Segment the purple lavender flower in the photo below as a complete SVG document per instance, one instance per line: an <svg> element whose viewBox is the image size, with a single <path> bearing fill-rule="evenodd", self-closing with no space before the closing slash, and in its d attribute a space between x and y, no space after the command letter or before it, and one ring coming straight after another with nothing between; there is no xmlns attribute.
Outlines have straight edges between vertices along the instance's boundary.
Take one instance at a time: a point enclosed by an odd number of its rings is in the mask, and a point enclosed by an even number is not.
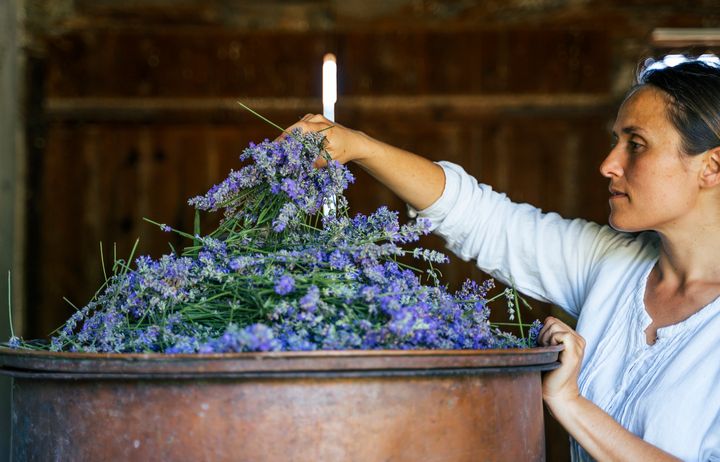
<svg viewBox="0 0 720 462"><path fill-rule="evenodd" d="M538 346L538 340L539 334L542 328L543 328L543 324L539 320L535 320L532 324L529 330L527 341L529 347Z"/></svg>
<svg viewBox="0 0 720 462"><path fill-rule="evenodd" d="M296 201L300 199L303 193L297 182L291 178L283 178L282 183L281 190L286 193L291 200Z"/></svg>
<svg viewBox="0 0 720 462"><path fill-rule="evenodd" d="M286 295L290 293L294 290L295 286L295 281L292 276L286 274L277 279L275 283L274 289L277 294L282 296Z"/></svg>
<svg viewBox="0 0 720 462"><path fill-rule="evenodd" d="M255 351L276 351L281 349L281 343L276 338L273 330L264 324L255 324L242 328L233 323L231 323L220 337L197 347L199 351L205 353L219 353L232 352Z"/></svg>
<svg viewBox="0 0 720 462"><path fill-rule="evenodd" d="M319 288L315 285L311 285L308 289L306 294L301 298L299 302L302 309L308 312L312 312L316 310L318 306L318 302L320 301L320 293Z"/></svg>
<svg viewBox="0 0 720 462"><path fill-rule="evenodd" d="M263 324L254 324L245 328L242 332L242 339L244 342L244 351L274 351L279 349L279 346L272 329Z"/></svg>
<svg viewBox="0 0 720 462"><path fill-rule="evenodd" d="M165 350L165 353L170 354L180 354L195 353L199 349L199 345L198 341L195 337L189 336L181 336L176 337L174 344Z"/></svg>
<svg viewBox="0 0 720 462"><path fill-rule="evenodd" d="M342 250L336 249L329 256L328 261L331 269L342 270L347 266L352 263L350 259Z"/></svg>
<svg viewBox="0 0 720 462"><path fill-rule="evenodd" d="M292 222L298 215L299 210L295 204L288 202L282 206L280 212L273 222L273 230L278 233L284 231Z"/></svg>

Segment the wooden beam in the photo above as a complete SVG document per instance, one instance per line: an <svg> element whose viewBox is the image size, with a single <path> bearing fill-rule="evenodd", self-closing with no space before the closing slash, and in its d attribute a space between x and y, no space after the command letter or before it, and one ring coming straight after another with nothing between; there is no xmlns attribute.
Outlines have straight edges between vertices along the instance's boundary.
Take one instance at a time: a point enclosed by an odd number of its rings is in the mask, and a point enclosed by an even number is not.
<svg viewBox="0 0 720 462"><path fill-rule="evenodd" d="M22 208L17 204L19 181L18 177L17 144L20 125L19 120L18 36L17 29L18 0L0 1L0 107L4 109L0 113L0 288L0 304L3 308L0 312L0 341L6 341L10 334L9 318L6 313L9 285L7 276L9 269L13 271L13 298L16 302L22 294L21 285L22 275L19 241L22 228L17 218ZM0 459L9 461L10 447L10 379L3 377L0 380ZM14 304L13 308L17 321L16 325L20 330L22 318L19 314L19 304Z"/></svg>
<svg viewBox="0 0 720 462"><path fill-rule="evenodd" d="M85 98L56 98L47 99L46 114L50 122L130 122L153 123L176 122L228 122L247 119L254 117L239 105L238 101L269 117L274 115L303 114L310 112L321 112L321 100L317 98ZM608 94L537 94L519 95L500 94L496 95L438 95L357 97L341 95L336 106L337 117L354 118L365 115L369 117L375 114L412 115L414 120L422 119L439 120L459 120L501 115L521 115L525 116L574 113L583 114L605 113L616 105L616 98Z"/></svg>
<svg viewBox="0 0 720 462"><path fill-rule="evenodd" d="M653 30L651 37L651 44L658 48L667 48L690 47L703 46L716 47L720 47L720 28L657 28Z"/></svg>
<svg viewBox="0 0 720 462"><path fill-rule="evenodd" d="M3 109L0 113L0 284L1 290L0 306L7 307L7 271L12 270L13 278L16 282L22 280L19 240L23 229L19 220L22 208L19 201L22 180L19 176L21 166L18 151L20 144L21 123L19 117L19 75L16 12L16 0L0 3L0 105ZM4 341L10 332L7 315L0 315L0 341ZM22 328L22 318L14 302L14 324L19 332ZM14 283L12 290L13 301L19 300L22 294L17 292L18 284ZM4 308L0 312L7 313Z"/></svg>

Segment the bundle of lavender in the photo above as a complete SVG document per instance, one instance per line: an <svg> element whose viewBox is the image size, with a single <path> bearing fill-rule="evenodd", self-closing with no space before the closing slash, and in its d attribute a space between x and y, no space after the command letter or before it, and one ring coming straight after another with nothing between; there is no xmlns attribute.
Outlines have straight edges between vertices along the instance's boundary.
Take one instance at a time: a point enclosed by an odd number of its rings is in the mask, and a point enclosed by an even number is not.
<svg viewBox="0 0 720 462"><path fill-rule="evenodd" d="M348 168L328 158L321 134L295 132L280 141L251 144L239 157L248 163L205 194L188 201L199 211L224 212L220 226L208 235L188 234L157 223L165 232L176 232L193 241L182 253L174 252L156 259L145 256L114 261L112 272L91 302L73 314L51 339L49 348L54 351L196 353L357 349L484 349L534 346L541 324L523 325L519 315L517 294L509 289L489 299L492 279L480 284L467 280L462 289L452 294L441 284L434 264L447 262L445 254L421 248L402 248L428 232L429 224L421 219L401 227L396 213L382 207L371 215L350 217L344 191L354 179ZM511 314L517 314L521 332L529 335L519 338L490 325L488 303L495 299L504 300ZM402 263L398 258L407 255L426 262L429 269L421 271ZM8 344L15 348L37 348L37 344L13 337ZM329 215L322 214L323 204L336 199L336 213ZM313 161L320 155L329 160L326 168L313 168Z"/></svg>

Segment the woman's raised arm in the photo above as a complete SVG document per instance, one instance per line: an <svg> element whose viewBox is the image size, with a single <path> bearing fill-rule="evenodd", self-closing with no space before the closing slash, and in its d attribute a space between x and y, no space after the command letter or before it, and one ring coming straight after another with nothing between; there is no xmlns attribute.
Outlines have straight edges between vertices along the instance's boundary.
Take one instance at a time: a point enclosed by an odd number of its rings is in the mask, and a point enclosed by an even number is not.
<svg viewBox="0 0 720 462"><path fill-rule="evenodd" d="M417 210L422 210L433 204L442 194L445 186L445 176L442 168L429 160L405 150L397 148L368 136L363 133L332 122L321 115L308 114L297 123L288 128L287 131L297 128L307 131L322 131L326 136L326 148L332 158L342 163L355 162L379 181L390 189L404 201ZM316 164L321 165L323 161L319 159Z"/></svg>

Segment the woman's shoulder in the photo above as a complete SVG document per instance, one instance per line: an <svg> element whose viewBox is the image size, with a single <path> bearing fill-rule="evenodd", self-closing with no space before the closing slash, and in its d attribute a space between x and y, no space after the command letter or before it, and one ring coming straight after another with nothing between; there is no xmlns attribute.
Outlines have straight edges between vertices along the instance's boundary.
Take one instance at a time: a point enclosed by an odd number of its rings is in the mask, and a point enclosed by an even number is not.
<svg viewBox="0 0 720 462"><path fill-rule="evenodd" d="M660 246L660 239L657 233L653 231L648 231L636 233L629 233L616 230L608 225L593 224L597 227L598 240L603 243L604 252L608 258L619 257L635 257L644 260L648 258L656 259L659 254Z"/></svg>

